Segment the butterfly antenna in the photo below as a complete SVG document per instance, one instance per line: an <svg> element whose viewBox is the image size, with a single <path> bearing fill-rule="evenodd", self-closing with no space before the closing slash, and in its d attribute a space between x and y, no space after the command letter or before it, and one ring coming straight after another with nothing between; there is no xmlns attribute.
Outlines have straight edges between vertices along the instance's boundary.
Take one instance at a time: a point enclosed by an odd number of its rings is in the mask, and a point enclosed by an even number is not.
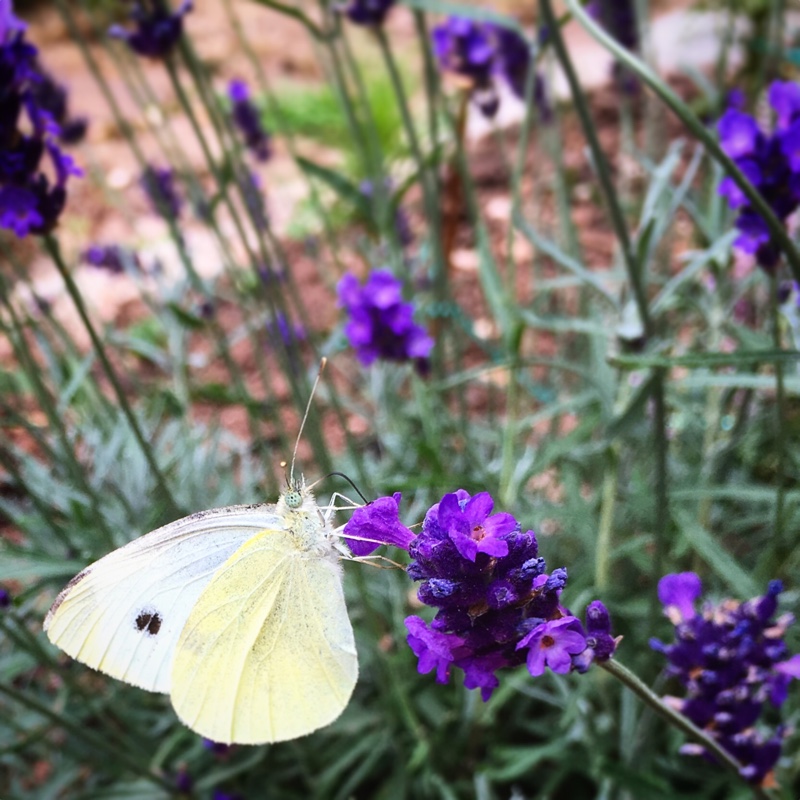
<svg viewBox="0 0 800 800"><path fill-rule="evenodd" d="M323 372L327 363L327 358L323 357L320 362L319 369L313 385L311 391L295 444L292 456L289 475L289 485L294 486L294 469L299 445L306 422L310 412L312 402Z"/></svg>
<svg viewBox="0 0 800 800"><path fill-rule="evenodd" d="M322 481L334 476L340 477L349 483L366 505L372 502L367 499L362 492L349 476L341 472L334 471L320 478L307 488L311 489Z"/></svg>

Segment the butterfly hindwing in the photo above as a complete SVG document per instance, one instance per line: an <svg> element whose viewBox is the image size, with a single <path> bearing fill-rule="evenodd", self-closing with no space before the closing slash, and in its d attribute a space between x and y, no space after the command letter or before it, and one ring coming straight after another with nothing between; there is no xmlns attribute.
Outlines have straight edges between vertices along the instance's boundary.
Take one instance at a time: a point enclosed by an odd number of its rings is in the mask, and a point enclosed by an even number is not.
<svg viewBox="0 0 800 800"><path fill-rule="evenodd" d="M190 728L217 742L258 743L280 741L304 735L333 721L347 705L357 678L358 667L353 633L345 607L340 566L334 551L317 552L300 548L296 537L285 529L266 530L245 544L229 558L199 596L177 644L173 668L171 699L177 714Z"/></svg>
<svg viewBox="0 0 800 800"><path fill-rule="evenodd" d="M178 520L137 539L92 564L72 580L58 596L43 624L51 641L75 659L114 677L147 690L166 693L170 691L172 663L178 638L197 601L219 567L249 539L266 529L280 528L283 523L273 504L234 506L206 511Z"/></svg>

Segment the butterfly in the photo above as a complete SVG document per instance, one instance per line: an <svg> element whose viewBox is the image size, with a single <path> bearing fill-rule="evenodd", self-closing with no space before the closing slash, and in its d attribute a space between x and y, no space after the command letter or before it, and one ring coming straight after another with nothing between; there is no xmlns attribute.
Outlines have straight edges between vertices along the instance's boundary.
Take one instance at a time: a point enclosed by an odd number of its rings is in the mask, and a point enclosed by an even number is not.
<svg viewBox="0 0 800 800"><path fill-rule="evenodd" d="M333 722L346 708L357 680L358 664L354 638L343 595L340 547L335 531L303 481L292 479L276 504L238 505L196 513L155 530L110 553L79 573L58 595L43 624L50 640L67 654L93 668L145 690L169 694L175 712L184 724L204 737L219 743L257 744L298 738Z"/></svg>

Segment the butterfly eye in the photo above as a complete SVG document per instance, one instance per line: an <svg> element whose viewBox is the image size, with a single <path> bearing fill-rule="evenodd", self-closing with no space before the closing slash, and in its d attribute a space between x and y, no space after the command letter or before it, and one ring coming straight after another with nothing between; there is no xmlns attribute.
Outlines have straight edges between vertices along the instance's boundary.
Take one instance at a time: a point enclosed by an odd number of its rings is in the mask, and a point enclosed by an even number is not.
<svg viewBox="0 0 800 800"><path fill-rule="evenodd" d="M289 490L284 496L286 504L290 509L299 509L303 502L302 494L298 491L294 490Z"/></svg>

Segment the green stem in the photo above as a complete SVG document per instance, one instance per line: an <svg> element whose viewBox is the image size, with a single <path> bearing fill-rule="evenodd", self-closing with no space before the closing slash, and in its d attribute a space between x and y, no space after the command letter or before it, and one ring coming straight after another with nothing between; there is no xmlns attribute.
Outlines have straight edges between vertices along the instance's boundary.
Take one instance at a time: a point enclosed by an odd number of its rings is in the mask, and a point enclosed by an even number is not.
<svg viewBox="0 0 800 800"><path fill-rule="evenodd" d="M180 515L180 510L169 489L165 478L154 456L152 449L146 440L126 396L123 388L106 354L105 349L89 317L81 295L71 275L62 258L57 240L49 234L43 237L44 244L62 278L84 326L88 333L103 369L112 386L122 411L125 416L151 470L163 500L173 515Z"/></svg>
<svg viewBox="0 0 800 800"><path fill-rule="evenodd" d="M653 433L655 453L656 484L655 489L655 518L654 531L655 545L652 562L652 572L654 584L661 578L667 541L667 531L670 517L668 489L668 465L667 414L665 392L665 382L666 370L657 367L654 371L652 393L654 408ZM654 592L649 615L653 629L659 614L659 604Z"/></svg>
<svg viewBox="0 0 800 800"><path fill-rule="evenodd" d="M421 176L427 222L430 228L430 241L434 264L435 284L437 300L443 302L446 298L447 279L445 258L442 251L441 230L441 220L438 199L437 179L423 155L419 139L410 111L410 107L399 69L385 31L380 27L376 27L375 32L398 104L411 151Z"/></svg>
<svg viewBox="0 0 800 800"><path fill-rule="evenodd" d="M773 539L773 554L778 557L773 559L773 567L777 567L783 553L784 544L783 539L784 510L785 502L786 442L790 435L785 426L786 414L786 402L784 380L784 363L777 358L774 363L776 383L775 422L776 440L776 500ZM781 321L779 298L779 282L776 274L770 275L772 330L774 350L781 351L782 346L780 325Z"/></svg>
<svg viewBox="0 0 800 800"><path fill-rule="evenodd" d="M690 109L651 69L612 38L584 11L578 0L564 0L574 17L588 32L657 94L703 144L714 159L721 164L750 202L756 212L762 217L786 256L795 281L800 282L800 250L796 247L783 224L774 213L759 191L751 184L733 160L723 151L715 137Z"/></svg>
<svg viewBox="0 0 800 800"><path fill-rule="evenodd" d="M635 254L624 216L613 182L608 162L602 149L586 98L566 47L551 4L551 0L540 0L544 23L548 28L557 58L562 67L570 87L570 92L592 155L594 165L607 206L611 222L620 245L630 284L641 320L648 338L652 335L653 331L644 284L642 280L641 267Z"/></svg>
<svg viewBox="0 0 800 800"><path fill-rule="evenodd" d="M597 662L598 666L604 669L617 679L660 716L672 725L700 744L711 753L752 790L754 796L760 800L771 800L771 795L761 787L750 784L741 775L742 765L713 738L696 726L686 717L676 710L671 708L636 675L613 658L604 662Z"/></svg>
<svg viewBox="0 0 800 800"><path fill-rule="evenodd" d="M609 587L609 569L612 533L615 513L619 474L618 454L616 448L612 445L609 452L603 482L601 498L601 508L599 528L596 544L595 565L595 589L601 595Z"/></svg>

